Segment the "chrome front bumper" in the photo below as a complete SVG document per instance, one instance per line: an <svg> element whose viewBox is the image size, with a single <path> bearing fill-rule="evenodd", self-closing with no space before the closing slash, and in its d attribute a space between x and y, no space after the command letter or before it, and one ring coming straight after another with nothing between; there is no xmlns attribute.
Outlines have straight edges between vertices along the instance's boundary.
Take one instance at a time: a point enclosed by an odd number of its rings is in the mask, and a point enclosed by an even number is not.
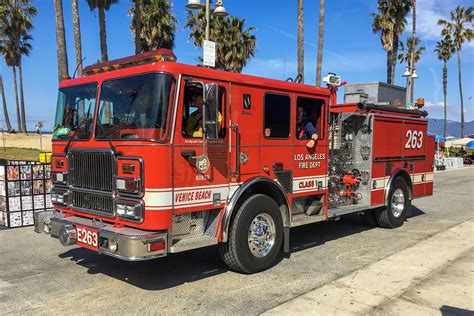
<svg viewBox="0 0 474 316"><path fill-rule="evenodd" d="M152 259L165 256L167 255L167 233L162 231L156 232L146 231L128 227L114 227L114 225L74 216L64 218L52 217L50 220L49 232L52 237L58 238L61 228L79 225L91 228L98 231L100 241L99 244L98 252L104 254L124 260L129 261L139 261ZM164 242L164 249L149 252L150 244L157 242ZM118 246L115 252L111 251L107 246L111 239L115 240Z"/></svg>

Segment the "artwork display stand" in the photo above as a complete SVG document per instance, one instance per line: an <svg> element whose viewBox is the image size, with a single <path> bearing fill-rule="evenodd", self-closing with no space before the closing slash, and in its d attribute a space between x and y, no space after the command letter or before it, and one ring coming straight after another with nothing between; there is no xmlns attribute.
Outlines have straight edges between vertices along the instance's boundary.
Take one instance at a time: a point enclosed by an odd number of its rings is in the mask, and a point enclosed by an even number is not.
<svg viewBox="0 0 474 316"><path fill-rule="evenodd" d="M34 225L34 214L53 209L50 192L51 186L51 181L50 177L51 171L51 165L34 161L8 160L0 159L0 226L4 226L10 228L17 227L30 226Z"/></svg>

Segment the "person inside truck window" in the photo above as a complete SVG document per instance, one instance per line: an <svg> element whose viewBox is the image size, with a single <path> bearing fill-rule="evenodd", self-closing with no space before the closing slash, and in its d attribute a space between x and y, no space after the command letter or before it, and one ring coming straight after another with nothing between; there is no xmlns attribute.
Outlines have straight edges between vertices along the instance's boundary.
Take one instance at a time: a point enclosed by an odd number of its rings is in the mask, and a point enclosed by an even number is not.
<svg viewBox="0 0 474 316"><path fill-rule="evenodd" d="M191 103L188 108L195 108L194 112L191 113L183 125L183 134L189 137L199 138L202 137L202 128L203 124L202 120L203 106L204 103L202 94L198 91L194 91L191 98ZM222 120L222 116L220 112L218 114L218 129L220 130Z"/></svg>
<svg viewBox="0 0 474 316"><path fill-rule="evenodd" d="M305 145L309 148L313 148L315 144L319 137L316 129L313 124L310 120L305 119L305 112L303 106L297 106L296 129L296 134L297 138L302 140L309 139L310 141Z"/></svg>

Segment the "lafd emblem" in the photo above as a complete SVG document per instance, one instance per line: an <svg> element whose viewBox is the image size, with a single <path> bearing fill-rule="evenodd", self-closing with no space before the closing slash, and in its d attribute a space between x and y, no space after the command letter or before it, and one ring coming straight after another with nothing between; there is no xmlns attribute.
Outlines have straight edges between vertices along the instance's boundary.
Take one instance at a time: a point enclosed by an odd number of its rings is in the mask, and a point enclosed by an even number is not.
<svg viewBox="0 0 474 316"><path fill-rule="evenodd" d="M196 166L197 170L201 173L205 173L209 169L210 163L208 158L206 155L202 155L196 158Z"/></svg>

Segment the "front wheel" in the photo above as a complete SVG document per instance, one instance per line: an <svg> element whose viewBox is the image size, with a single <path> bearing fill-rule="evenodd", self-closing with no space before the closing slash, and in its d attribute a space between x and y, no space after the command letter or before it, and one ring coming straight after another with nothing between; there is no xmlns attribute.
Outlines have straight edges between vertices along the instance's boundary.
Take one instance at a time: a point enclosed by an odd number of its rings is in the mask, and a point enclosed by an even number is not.
<svg viewBox="0 0 474 316"><path fill-rule="evenodd" d="M249 197L240 207L237 212L229 230L229 235L228 242L220 244L220 252L224 261L231 269L246 273L255 273L272 267L275 263L281 248L283 237L283 222L281 213L275 201L266 195L261 194L257 194Z"/></svg>
<svg viewBox="0 0 474 316"><path fill-rule="evenodd" d="M387 207L376 211L376 221L380 227L390 228L394 228L402 226L409 213L411 206L411 202L408 196L408 186L405 180L399 177L395 179L393 184L390 189L388 196Z"/></svg>

